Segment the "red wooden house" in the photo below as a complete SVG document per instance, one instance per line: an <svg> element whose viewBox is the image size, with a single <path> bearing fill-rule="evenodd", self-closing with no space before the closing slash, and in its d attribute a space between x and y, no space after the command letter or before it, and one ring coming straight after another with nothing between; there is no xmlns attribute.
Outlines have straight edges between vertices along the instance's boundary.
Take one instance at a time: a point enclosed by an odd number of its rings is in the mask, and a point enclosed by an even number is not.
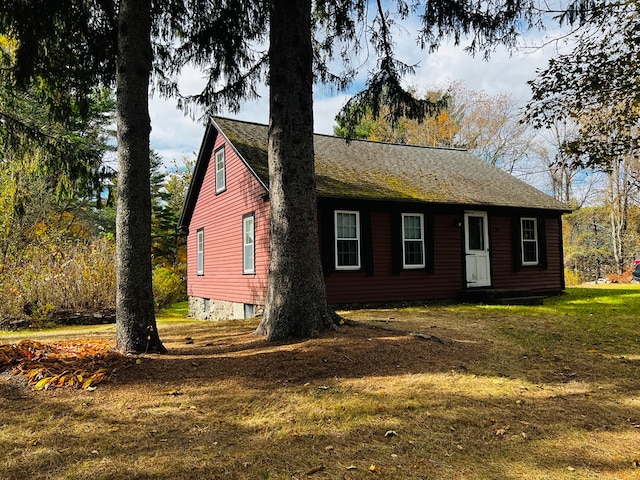
<svg viewBox="0 0 640 480"><path fill-rule="evenodd" d="M315 135L315 146L320 242L328 301L330 305L451 299L479 292L527 292L534 295L560 293L564 287L561 215L569 210L564 204L463 150L353 141L326 135ZM260 312L265 300L269 258L269 194L267 156L268 126L216 117L207 127L179 225L188 235L188 290L191 314L197 318L244 318Z"/></svg>

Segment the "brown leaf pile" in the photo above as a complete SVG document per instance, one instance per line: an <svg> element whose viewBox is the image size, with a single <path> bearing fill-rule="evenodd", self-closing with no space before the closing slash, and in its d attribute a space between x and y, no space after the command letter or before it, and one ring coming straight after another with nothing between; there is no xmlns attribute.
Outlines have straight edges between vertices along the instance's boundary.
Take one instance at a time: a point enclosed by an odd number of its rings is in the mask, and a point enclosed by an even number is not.
<svg viewBox="0 0 640 480"><path fill-rule="evenodd" d="M0 372L7 372L11 375L24 377L34 390L45 390L56 387L79 388L91 390L98 384L106 379L117 371L130 365L133 359L114 351L106 340L80 340L46 343L28 340L24 340L16 344L8 344L0 345Z"/></svg>

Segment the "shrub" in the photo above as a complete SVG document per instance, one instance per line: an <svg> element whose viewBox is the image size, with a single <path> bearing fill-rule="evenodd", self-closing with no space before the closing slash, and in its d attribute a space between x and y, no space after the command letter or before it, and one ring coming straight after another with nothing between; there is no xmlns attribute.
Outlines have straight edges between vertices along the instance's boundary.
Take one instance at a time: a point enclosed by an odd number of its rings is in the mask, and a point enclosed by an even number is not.
<svg viewBox="0 0 640 480"><path fill-rule="evenodd" d="M92 241L43 242L33 243L18 251L13 255L5 257L0 273L0 283L4 286L0 291L0 324L15 320L25 320L35 326L40 326L48 320L54 312L67 311L82 313L115 309L115 247L113 241L105 238L99 238Z"/></svg>
<svg viewBox="0 0 640 480"><path fill-rule="evenodd" d="M580 277L578 271L571 269L565 268L564 272L565 284L567 287L580 285L579 284L581 283Z"/></svg>
<svg viewBox="0 0 640 480"><path fill-rule="evenodd" d="M624 283L624 284L632 282L632 273L635 267L630 267L620 274L611 274L607 275L607 279L613 283Z"/></svg>
<svg viewBox="0 0 640 480"><path fill-rule="evenodd" d="M187 299L186 289L186 285L183 272L183 268L158 265L153 269L153 291L155 304L157 309L165 308L174 303Z"/></svg>

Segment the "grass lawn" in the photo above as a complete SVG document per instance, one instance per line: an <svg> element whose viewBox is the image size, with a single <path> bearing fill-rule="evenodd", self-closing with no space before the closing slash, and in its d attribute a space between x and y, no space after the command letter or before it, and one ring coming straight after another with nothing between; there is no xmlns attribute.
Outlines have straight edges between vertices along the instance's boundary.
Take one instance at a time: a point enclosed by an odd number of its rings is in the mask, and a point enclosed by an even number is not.
<svg viewBox="0 0 640 480"><path fill-rule="evenodd" d="M639 479L640 467L640 286L608 286L568 289L565 295L548 299L543 306L438 305L416 308L363 310L340 313L350 321L339 330L312 340L271 344L251 334L258 321L197 322L184 318L184 304L158 316L160 335L170 352L165 355L143 355L93 390L53 388L35 392L17 377L0 376L0 479L9 479L578 479ZM37 331L0 332L0 344L15 343L25 338L44 342L115 337L113 324Z"/></svg>

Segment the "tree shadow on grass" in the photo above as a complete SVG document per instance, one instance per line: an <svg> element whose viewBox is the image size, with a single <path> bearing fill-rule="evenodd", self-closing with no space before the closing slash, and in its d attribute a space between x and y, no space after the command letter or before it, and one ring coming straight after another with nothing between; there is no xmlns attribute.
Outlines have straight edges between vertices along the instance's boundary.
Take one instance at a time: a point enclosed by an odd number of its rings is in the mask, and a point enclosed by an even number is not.
<svg viewBox="0 0 640 480"><path fill-rule="evenodd" d="M343 327L340 333L327 333L314 340L272 343L251 334L252 326L243 324L240 332L213 328L171 332L163 338L171 352L166 355L145 355L92 392L59 390L40 393L0 389L3 408L0 412L0 472L5 479L38 478L34 473L47 472L46 478L217 479L302 478L315 467L323 466L313 478L369 478L376 472L380 478L561 478L566 475L605 478L634 478L633 457L639 450L636 378L640 367L635 359L622 364L617 358L594 357L594 371L574 372L568 358L554 359L553 353L536 357L518 350L504 351L495 339L468 335L462 330L430 328L427 333L443 341L416 336L389 326L355 322Z"/></svg>
<svg viewBox="0 0 640 480"><path fill-rule="evenodd" d="M263 338L247 333L221 338L197 337L185 337L178 342L170 342L169 355L149 356L143 360L142 366L138 365L117 381L134 382L154 378L166 378L183 381L208 378L217 381L236 379L254 388L271 388L274 384L319 381L335 378L360 378L364 376L392 376L400 374L449 371L457 368L463 359L472 362L484 355L481 346L449 339L443 343L397 330L387 330L364 324L352 322L338 333L329 332L316 339L285 342L268 342Z"/></svg>
<svg viewBox="0 0 640 480"><path fill-rule="evenodd" d="M455 372L486 377L517 379L530 383L564 384L577 381L597 383L619 390L634 388L634 374L640 367L640 360L624 356L629 346L613 346L618 353L597 354L587 346L563 351L527 349L520 345L510 350L495 338L466 334L460 329L430 327L418 333L382 324L350 321L337 332L327 332L317 339L282 342L268 342L262 337L252 335L253 328L243 326L244 331L219 333L208 329L191 336L174 335L164 339L170 350L168 355L150 356L118 378L119 382L136 382L156 378L160 381L183 381L205 379L216 381L235 379L253 388L272 388L275 384L320 381L336 378L359 378L367 376L392 376L412 374Z"/></svg>

